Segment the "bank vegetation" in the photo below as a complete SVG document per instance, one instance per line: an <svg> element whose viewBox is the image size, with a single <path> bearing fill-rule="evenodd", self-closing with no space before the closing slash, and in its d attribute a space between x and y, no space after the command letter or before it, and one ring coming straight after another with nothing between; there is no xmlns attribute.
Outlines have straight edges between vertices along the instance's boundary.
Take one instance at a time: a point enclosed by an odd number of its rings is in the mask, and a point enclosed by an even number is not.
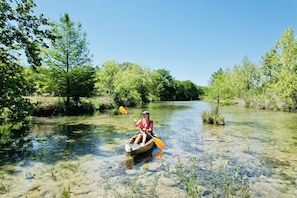
<svg viewBox="0 0 297 198"><path fill-rule="evenodd" d="M174 78L169 71L162 68L155 70L130 62L119 63L114 60L109 60L99 66L92 64L92 56L88 46L87 36L80 23L73 21L67 13L61 16L60 20L55 22L51 21L42 14L37 16L34 13L35 4L33 0L27 1L11 1L5 0L0 3L2 10L0 17L0 26L1 30L0 77L1 86L0 95L0 142L5 144L8 140L24 135L23 129L28 129L27 116L40 116L73 115L89 114L106 109L116 108L121 105L126 106L134 106L155 101L194 100L203 99L211 103L218 109L220 105L229 104L239 104L249 108L286 111L297 111L297 40L291 28L287 29L282 36L270 50L265 53L260 63L256 64L244 56L241 63L232 67L214 72L207 87L201 87L190 81L181 81ZM50 102L45 102L49 98L55 98Z"/></svg>
<svg viewBox="0 0 297 198"><path fill-rule="evenodd" d="M92 56L88 47L87 36L80 22L74 22L66 12L59 21L53 22L42 14L34 15L35 1L25 1L5 0L0 2L1 11L0 20L1 33L0 38L1 43L0 64L0 80L1 84L0 97L0 145L23 135L29 126L27 116L47 116L91 114L100 110L116 108L121 105L128 106L133 106L154 101L175 100L199 100L203 92L202 88L189 81L180 81L171 76L170 71L164 69L152 70L130 62L118 63L113 60L109 60L99 66L92 64Z"/></svg>
<svg viewBox="0 0 297 198"><path fill-rule="evenodd" d="M248 108L270 110L296 112L297 110L297 38L294 34L292 28L288 28L281 37L270 50L263 55L261 61L257 64L254 63L246 57L243 58L241 63L232 67L225 69L220 69L211 76L210 83L205 93L204 100L216 103L219 97L220 104L238 104Z"/></svg>

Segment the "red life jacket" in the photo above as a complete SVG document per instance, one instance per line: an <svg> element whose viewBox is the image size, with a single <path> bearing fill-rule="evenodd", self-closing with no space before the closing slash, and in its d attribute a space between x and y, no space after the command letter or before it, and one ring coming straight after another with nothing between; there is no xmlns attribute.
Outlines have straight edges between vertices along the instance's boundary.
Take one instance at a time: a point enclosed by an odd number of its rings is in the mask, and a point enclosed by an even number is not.
<svg viewBox="0 0 297 198"><path fill-rule="evenodd" d="M152 123L154 122L150 120L146 127L144 127L142 122L142 120L139 124L140 129L149 129L151 124Z"/></svg>

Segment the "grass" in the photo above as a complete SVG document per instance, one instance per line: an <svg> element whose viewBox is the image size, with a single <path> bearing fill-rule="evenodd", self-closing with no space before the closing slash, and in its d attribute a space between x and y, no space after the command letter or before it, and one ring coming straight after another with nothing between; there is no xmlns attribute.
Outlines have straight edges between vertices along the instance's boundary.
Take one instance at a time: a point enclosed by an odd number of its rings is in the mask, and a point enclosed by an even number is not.
<svg viewBox="0 0 297 198"><path fill-rule="evenodd" d="M68 186L68 189L65 189L64 187L62 194L62 198L70 198L70 186Z"/></svg>
<svg viewBox="0 0 297 198"><path fill-rule="evenodd" d="M31 103L39 103L45 105L51 105L56 103L60 101L63 101L63 98L61 97L53 97L47 96L49 97L41 96L29 96L25 97L25 98L29 99Z"/></svg>
<svg viewBox="0 0 297 198"><path fill-rule="evenodd" d="M5 183L5 179L6 179L4 175L1 173L0 174L0 195L3 194L4 194L9 191L10 186Z"/></svg>
<svg viewBox="0 0 297 198"><path fill-rule="evenodd" d="M208 168L200 167L197 159L190 159L191 164L188 166L179 160L177 165L175 174L177 175L179 186L186 191L189 197L202 197L211 195L211 197L237 197L250 198L250 193L251 185L246 175L241 172L239 167L231 167L229 163L225 164L215 168L211 160Z"/></svg>
<svg viewBox="0 0 297 198"><path fill-rule="evenodd" d="M224 117L220 114L218 110L214 109L210 111L203 111L201 114L203 122L208 124L217 125L225 125Z"/></svg>
<svg viewBox="0 0 297 198"><path fill-rule="evenodd" d="M43 116L41 117L48 116L73 115L93 114L94 112L108 109L112 109L114 106L113 101L109 98L100 97L84 98L80 98L80 100L79 101L75 101L71 100L69 104L67 106L65 102L66 98L60 97L54 97L36 96L32 96L30 97L25 97L28 99L33 103L35 107L33 113L34 116Z"/></svg>
<svg viewBox="0 0 297 198"><path fill-rule="evenodd" d="M45 105L51 105L56 103L59 102L66 100L66 98L62 97L44 96L40 96L36 95L38 96L30 96L24 97L28 99L33 103L39 103ZM104 104L107 105L112 101L110 98L104 97L98 97L86 98L82 97L81 100L82 101L86 102L90 102L96 105Z"/></svg>

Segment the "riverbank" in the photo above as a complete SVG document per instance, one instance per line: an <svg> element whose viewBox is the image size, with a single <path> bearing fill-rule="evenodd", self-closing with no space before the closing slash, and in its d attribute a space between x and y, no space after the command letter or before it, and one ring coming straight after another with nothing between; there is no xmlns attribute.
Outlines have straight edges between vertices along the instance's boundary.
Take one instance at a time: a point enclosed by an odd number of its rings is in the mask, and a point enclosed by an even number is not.
<svg viewBox="0 0 297 198"><path fill-rule="evenodd" d="M65 115L69 116L84 115L91 115L98 111L101 111L113 109L115 105L112 99L105 97L80 98L80 101L72 101L72 99L68 105L66 105L65 98L61 97L51 97L35 96L27 97L31 102L34 106L33 113L32 111L32 116L44 117L57 116L61 116Z"/></svg>

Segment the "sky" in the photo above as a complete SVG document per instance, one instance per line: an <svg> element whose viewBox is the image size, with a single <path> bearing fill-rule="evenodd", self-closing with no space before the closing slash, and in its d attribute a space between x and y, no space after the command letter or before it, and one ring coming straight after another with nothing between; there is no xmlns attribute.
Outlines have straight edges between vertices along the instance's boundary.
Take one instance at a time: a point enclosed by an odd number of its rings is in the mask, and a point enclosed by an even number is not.
<svg viewBox="0 0 297 198"><path fill-rule="evenodd" d="M292 28L295 36L297 29L297 0L291 0L170 0L40 0L34 0L38 7L33 10L36 15L42 13L47 17L56 22L67 12L73 22L82 24L83 31L87 33L88 47L93 57L93 64L99 66L109 60L113 60L120 64L124 62L130 62L151 70L164 69L168 70L173 78L180 81L189 80L200 86L207 86L212 74L221 68L226 69L242 63L243 58L247 57L250 61L258 65L265 53L269 51L281 37L288 28Z"/></svg>

